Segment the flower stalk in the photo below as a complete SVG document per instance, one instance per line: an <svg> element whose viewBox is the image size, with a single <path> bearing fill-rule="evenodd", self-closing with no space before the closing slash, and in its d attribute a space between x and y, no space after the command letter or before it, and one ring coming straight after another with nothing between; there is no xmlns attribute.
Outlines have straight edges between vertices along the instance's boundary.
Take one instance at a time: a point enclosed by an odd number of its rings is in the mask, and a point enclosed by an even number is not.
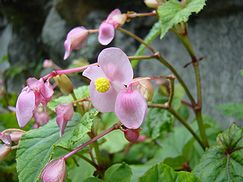
<svg viewBox="0 0 243 182"><path fill-rule="evenodd" d="M118 123L114 124L111 128L109 128L96 136L88 141L79 146L75 149L67 154L63 157L65 161L67 159L78 152L79 151L86 147L87 146L95 142L99 139L113 131L119 129L121 125L120 123Z"/></svg>

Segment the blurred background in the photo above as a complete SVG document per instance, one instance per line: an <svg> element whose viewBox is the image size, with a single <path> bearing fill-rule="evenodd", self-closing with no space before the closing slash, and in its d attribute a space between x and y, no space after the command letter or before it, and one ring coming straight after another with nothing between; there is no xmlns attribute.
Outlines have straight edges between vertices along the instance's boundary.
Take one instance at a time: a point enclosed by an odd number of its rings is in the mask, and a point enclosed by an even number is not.
<svg viewBox="0 0 243 182"><path fill-rule="evenodd" d="M88 38L87 45L79 51L74 51L68 60L63 61L64 49L63 45L67 32L74 27L82 25L89 29L98 28L100 24L113 9L118 8L123 12L131 11L142 12L152 11L144 5L143 0L58 0L0 0L0 130L11 127L18 127L14 113L9 112L9 106L15 106L16 98L23 87L27 78L33 76L38 78L42 75L51 71L50 69L43 69L43 63L45 59L50 59L59 67L63 68L85 64L85 62L96 62L97 54L106 47L100 45L97 40L97 34L93 34ZM204 113L213 117L220 123L221 127L227 127L230 123L243 121L243 76L243 26L243 0L208 0L207 5L200 14L191 16L189 23L189 36L199 57L204 57L204 60L200 63L203 89L204 104L203 105ZM161 52L178 69L180 73L195 93L195 87L193 71L191 65L184 69L183 66L190 61L190 58L182 45L173 33L169 32L162 41L158 38L153 42L153 46ZM157 21L155 17L148 18L137 18L125 24L124 27L141 37L145 37L153 24ZM134 55L139 45L139 43L117 31L116 37L109 46L116 46L120 48L129 55ZM162 74L170 74L164 67L155 61L152 64L148 61L140 62L136 70L136 75L140 75L144 76ZM80 84L81 80L80 75L72 78L76 84ZM15 163L11 165L6 160L5 162L11 172L15 167ZM17 178L11 173L9 177L14 181ZM0 173L0 181L4 180ZM229 104L232 107L225 107Z"/></svg>

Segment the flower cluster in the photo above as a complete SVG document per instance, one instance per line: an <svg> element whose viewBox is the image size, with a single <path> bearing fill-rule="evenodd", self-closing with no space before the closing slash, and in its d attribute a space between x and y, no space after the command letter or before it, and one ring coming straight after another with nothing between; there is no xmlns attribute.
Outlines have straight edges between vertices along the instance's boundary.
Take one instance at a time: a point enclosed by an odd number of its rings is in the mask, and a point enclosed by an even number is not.
<svg viewBox="0 0 243 182"><path fill-rule="evenodd" d="M126 22L127 18L127 14L122 14L119 9L115 9L110 13L105 21L103 21L99 27L98 32L99 32L98 37L100 44L104 45L108 45L113 39L115 35L115 29L122 25ZM81 48L84 44L89 34L93 32L92 30L87 30L85 27L81 26L80 27L76 27L71 30L67 35L64 45L65 51L64 60L68 58L73 50L77 50Z"/></svg>
<svg viewBox="0 0 243 182"><path fill-rule="evenodd" d="M146 113L147 107L146 102L144 98L137 89L133 85L133 70L131 65L127 56L121 49L112 47L105 49L99 54L98 59L98 66L91 66L86 69L83 73L83 75L91 80L90 87L90 95L91 101L94 106L98 111L103 112L115 112L120 120L126 127L130 129L134 129L139 128L143 121Z"/></svg>
<svg viewBox="0 0 243 182"><path fill-rule="evenodd" d="M45 107L47 104L51 99L54 92L53 87L48 80L44 81L42 78L38 80L35 78L29 78L27 81L27 86L23 88L17 100L16 107L16 114L19 126L24 127L29 121L32 117L36 108L41 104Z"/></svg>

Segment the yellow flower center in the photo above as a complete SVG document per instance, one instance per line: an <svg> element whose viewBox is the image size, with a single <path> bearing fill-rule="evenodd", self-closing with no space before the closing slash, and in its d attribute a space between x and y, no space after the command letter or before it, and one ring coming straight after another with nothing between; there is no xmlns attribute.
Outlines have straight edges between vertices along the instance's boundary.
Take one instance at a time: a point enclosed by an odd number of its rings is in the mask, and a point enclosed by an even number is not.
<svg viewBox="0 0 243 182"><path fill-rule="evenodd" d="M95 82L95 86L97 91L103 93L107 92L108 91L110 87L110 83L108 79L106 78L101 77L101 78L96 79Z"/></svg>

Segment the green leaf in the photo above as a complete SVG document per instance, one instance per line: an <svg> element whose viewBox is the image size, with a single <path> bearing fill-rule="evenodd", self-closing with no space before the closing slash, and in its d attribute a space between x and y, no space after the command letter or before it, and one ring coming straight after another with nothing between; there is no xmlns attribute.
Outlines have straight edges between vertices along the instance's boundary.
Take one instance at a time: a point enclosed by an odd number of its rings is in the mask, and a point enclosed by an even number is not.
<svg viewBox="0 0 243 182"><path fill-rule="evenodd" d="M160 38L162 39L169 29L170 29L175 25L182 22L187 22L189 17L192 13L197 13L201 10L202 10L205 4L205 0L186 0L186 1L185 5L182 5L180 1L176 0L169 0L161 5L158 9L159 18L160 22L161 32Z"/></svg>
<svg viewBox="0 0 243 182"><path fill-rule="evenodd" d="M160 27L160 22L156 22L151 29L144 39L144 41L148 44L149 44L154 40L160 35L161 28ZM140 56L144 54L145 46L142 44L141 44L135 54L135 56ZM139 61L137 60L132 60L131 63L133 68L137 66L135 65L137 65Z"/></svg>
<svg viewBox="0 0 243 182"><path fill-rule="evenodd" d="M168 181L174 182L172 181L181 182L200 182L200 180L195 176L191 173L187 172L176 172L170 167L169 166L162 163L158 164L157 164L148 170L143 176L139 178L139 182L157 181L161 181L170 182Z"/></svg>
<svg viewBox="0 0 243 182"><path fill-rule="evenodd" d="M83 182L102 182L103 180L93 177L90 177L88 178Z"/></svg>
<svg viewBox="0 0 243 182"><path fill-rule="evenodd" d="M71 94L63 96L62 96L55 99L53 99L48 103L47 107L53 111L55 111L55 108L60 104L64 104L73 102L73 98ZM81 99L85 98L89 96L89 91L88 86L83 86L79 87L75 89L74 90L75 96L78 98L76 99Z"/></svg>
<svg viewBox="0 0 243 182"><path fill-rule="evenodd" d="M111 167L106 170L104 180L106 182L130 182L131 176L132 176L132 172L130 168L127 164L123 163L121 164L115 164L111 166Z"/></svg>
<svg viewBox="0 0 243 182"><path fill-rule="evenodd" d="M224 115L234 117L237 119L243 119L243 103L228 103L224 104L218 105L217 109L223 113Z"/></svg>
<svg viewBox="0 0 243 182"><path fill-rule="evenodd" d="M202 157L199 164L195 168L192 172L196 175L203 181L214 181L218 182L225 181L243 181L243 173L242 175L243 167L243 129L233 124L229 129L218 135L217 139L218 145L213 146L208 149Z"/></svg>
<svg viewBox="0 0 243 182"><path fill-rule="evenodd" d="M19 182L33 182L37 181L42 170L46 164L51 158L54 153L55 146L67 146L72 147L68 143L72 137L75 129L79 126L82 131L87 133L88 129L86 129L92 125L90 125L91 119L87 124L83 130L79 124L81 119L79 114L75 113L71 121L70 120L63 136L61 138L59 135L59 128L56 123L55 118L51 120L48 124L42 127L27 132L21 139L19 144L19 148L17 151L17 169L19 177ZM83 135L78 136L81 140L81 136L84 136L84 132Z"/></svg>

